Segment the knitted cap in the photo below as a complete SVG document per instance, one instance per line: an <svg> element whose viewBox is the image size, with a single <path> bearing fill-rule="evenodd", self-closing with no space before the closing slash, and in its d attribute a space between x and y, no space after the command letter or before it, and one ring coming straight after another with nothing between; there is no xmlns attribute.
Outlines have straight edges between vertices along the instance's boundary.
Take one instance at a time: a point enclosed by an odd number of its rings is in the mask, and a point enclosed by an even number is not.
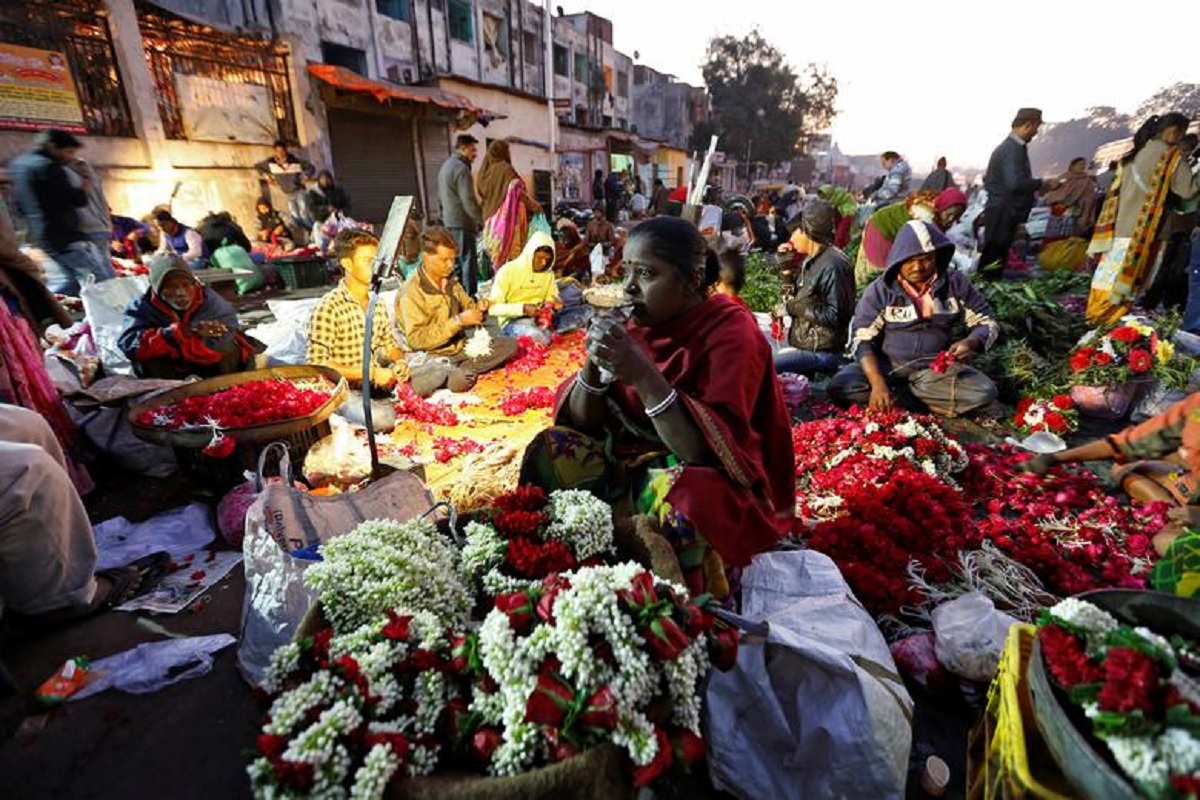
<svg viewBox="0 0 1200 800"><path fill-rule="evenodd" d="M172 253L158 253L149 260L149 276L150 284L155 294L159 294L162 284L168 275L174 272L182 272L192 276L192 272L185 261L179 255Z"/></svg>

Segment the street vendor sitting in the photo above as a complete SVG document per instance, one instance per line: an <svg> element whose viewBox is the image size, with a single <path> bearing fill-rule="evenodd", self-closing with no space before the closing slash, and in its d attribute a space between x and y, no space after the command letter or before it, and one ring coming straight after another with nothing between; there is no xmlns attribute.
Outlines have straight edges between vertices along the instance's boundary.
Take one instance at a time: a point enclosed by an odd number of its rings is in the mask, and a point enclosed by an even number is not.
<svg viewBox="0 0 1200 800"><path fill-rule="evenodd" d="M1164 501L1175 507L1168 513L1173 522L1154 537L1153 544L1160 554L1167 554L1175 543L1176 550L1187 549L1193 560L1200 551L1200 535L1194 532L1181 536L1185 530L1200 531L1200 392L1195 392L1156 416L1103 438L1056 453L1039 454L1021 463L1019 469L1044 476L1054 465L1086 461L1115 461L1113 476L1131 497L1146 502ZM1191 590L1200 593L1200 581Z"/></svg>
<svg viewBox="0 0 1200 800"><path fill-rule="evenodd" d="M255 353L254 343L241 332L236 312L231 305L212 290L201 285L185 261L175 253L157 253L149 262L150 288L125 310L125 329L118 339L118 346L130 360L137 375L143 378L178 379L194 375L204 378L239 372L247 369Z"/></svg>
<svg viewBox="0 0 1200 800"><path fill-rule="evenodd" d="M659 216L632 228L624 256L630 276L625 291L633 316L628 322L614 310L595 317L588 332L586 364L558 390L554 427L540 434L526 451L521 480L551 490L565 488L587 489L614 504L618 514L638 514L637 524L649 524L670 543L690 592L727 598L739 570L789 532L794 513L794 465L788 413L775 375L770 350L751 313L727 296L708 292L718 275L718 260L694 225L676 217Z"/></svg>
<svg viewBox="0 0 1200 800"><path fill-rule="evenodd" d="M455 392L470 391L480 375L502 366L517 355L517 340L508 337L480 334L490 303L486 298L477 302L468 295L454 275L456 248L455 238L443 227L426 228L421 237L422 263L406 283L397 299L397 320L401 322L409 350L423 353L425 358L445 364L450 368L442 373L432 371L413 376L413 387L418 394L427 395L444 386ZM468 337L478 338L468 347Z"/></svg>
<svg viewBox="0 0 1200 800"><path fill-rule="evenodd" d="M352 388L338 414L357 424L364 425L362 384L363 352L370 287L379 241L372 233L358 229L348 229L338 234L333 243L334 257L342 268L344 276L340 283L323 297L315 309L309 323L307 361L312 364L328 366L338 371ZM372 426L377 432L390 432L395 426L395 412L390 393L396 384L410 379L409 367L393 333L386 306L377 305L372 322L370 384L365 390L371 394Z"/></svg>
<svg viewBox="0 0 1200 800"><path fill-rule="evenodd" d="M553 269L555 257L554 242L545 232L534 232L519 257L505 264L496 275L491 292L489 312L496 316L502 334L514 338L526 336L544 345L550 345L555 331L560 332L581 327L589 314L589 309L578 303L565 310Z"/></svg>
<svg viewBox="0 0 1200 800"><path fill-rule="evenodd" d="M955 246L931 223L913 219L901 228L890 251L886 271L872 282L856 306L849 349L856 362L841 368L826 389L831 400L844 405L867 404L872 410L889 411L897 404L893 392L909 394L936 414L953 417L987 406L998 396L996 386L985 374L961 363L994 344L1000 330L988 302L963 273L949 268ZM951 338L960 324L969 329L966 337L956 341Z"/></svg>

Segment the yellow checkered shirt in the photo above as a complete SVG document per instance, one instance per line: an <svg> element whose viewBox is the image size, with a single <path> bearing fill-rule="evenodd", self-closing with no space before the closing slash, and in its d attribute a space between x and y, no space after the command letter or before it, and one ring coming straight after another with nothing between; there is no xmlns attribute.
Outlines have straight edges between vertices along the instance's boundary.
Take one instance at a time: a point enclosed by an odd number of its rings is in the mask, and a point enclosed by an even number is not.
<svg viewBox="0 0 1200 800"><path fill-rule="evenodd" d="M310 320L307 355L308 362L314 364L336 364L351 367L361 365L363 355L362 350L365 328L365 309L351 296L343 281L321 299ZM389 352L397 346L392 330L386 305L376 304L373 320L372 353Z"/></svg>

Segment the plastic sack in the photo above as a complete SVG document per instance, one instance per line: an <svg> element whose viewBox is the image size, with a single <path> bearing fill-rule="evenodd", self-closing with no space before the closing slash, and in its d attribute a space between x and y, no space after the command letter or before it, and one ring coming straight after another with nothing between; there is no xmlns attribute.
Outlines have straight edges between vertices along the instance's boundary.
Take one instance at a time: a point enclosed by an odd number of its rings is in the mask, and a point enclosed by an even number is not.
<svg viewBox="0 0 1200 800"><path fill-rule="evenodd" d="M878 627L854 597L831 558L814 551L780 551L758 555L743 575L743 616L735 619L751 635L742 637L734 670L710 673L705 706L706 730L722 732L707 739L711 780L716 788L744 798L903 798L911 743L912 703Z"/></svg>
<svg viewBox="0 0 1200 800"><path fill-rule="evenodd" d="M145 294L150 285L146 276L115 277L98 283L90 276L80 292L87 321L92 332L100 360L107 374L132 374L133 370L129 360L118 346L117 342L125 326L124 314L127 307L135 300Z"/></svg>
<svg viewBox="0 0 1200 800"><path fill-rule="evenodd" d="M964 678L982 683L990 683L994 677L1004 648L1009 627L1017 622L1014 618L997 610L990 598L980 592L970 592L935 608L931 616L936 639L935 648L939 662L949 671Z"/></svg>
<svg viewBox="0 0 1200 800"><path fill-rule="evenodd" d="M539 212L530 218L528 224L527 240L536 232L541 232L549 236L553 237L553 231L545 215Z"/></svg>
<svg viewBox="0 0 1200 800"><path fill-rule="evenodd" d="M237 278L235 282L238 294L243 295L261 288L265 283L265 278L258 266L251 258L248 252L240 246L235 244L228 244L214 250L210 259L210 264L215 267L233 271L247 271L253 273L245 277Z"/></svg>
<svg viewBox="0 0 1200 800"><path fill-rule="evenodd" d="M1137 423L1158 415L1164 412L1170 407L1188 397L1190 391L1186 390L1169 389L1162 382L1155 382L1148 390L1144 392L1134 407L1130 418L1132 423Z"/></svg>
<svg viewBox="0 0 1200 800"><path fill-rule="evenodd" d="M1075 237L1053 241L1042 248L1037 257L1038 264L1045 270L1074 270L1083 265L1087 258L1087 240Z"/></svg>
<svg viewBox="0 0 1200 800"><path fill-rule="evenodd" d="M592 249L589 256L590 266L590 270L593 277L597 277L603 275L606 270L606 261L604 253L603 245L597 244Z"/></svg>
<svg viewBox="0 0 1200 800"><path fill-rule="evenodd" d="M74 701L86 698L112 688L135 694L151 693L176 683L211 673L215 653L236 642L234 637L226 633L214 635L173 639L140 644L134 648L91 663L89 670L92 674L86 685L78 692L70 696L69 700Z"/></svg>
<svg viewBox="0 0 1200 800"><path fill-rule="evenodd" d="M262 354L267 359L268 366L285 365L302 365L307 363L307 340L306 331L284 322L269 322L245 331L247 336L265 344L265 349Z"/></svg>
<svg viewBox="0 0 1200 800"><path fill-rule="evenodd" d="M244 537L246 516L250 507L258 497L258 487L254 481L248 481L232 488L218 503L216 511L219 532L226 542L234 548L241 548Z"/></svg>
<svg viewBox="0 0 1200 800"><path fill-rule="evenodd" d="M318 497L294 488L290 459L284 444L275 442L262 450L257 477L259 496L247 511L243 548L246 589L237 662L244 678L254 685L260 683L275 649L289 642L317 595L303 580L303 573L312 561L292 554L345 534L367 519L388 519L405 522L424 514L435 502L419 478L407 472L395 472L355 493ZM280 481L267 483L264 474L266 460L272 454L280 454Z"/></svg>
<svg viewBox="0 0 1200 800"><path fill-rule="evenodd" d="M937 659L934 634L928 631L911 635L892 644L890 651L899 670L921 686L934 693L953 693L957 689L958 681L948 673Z"/></svg>

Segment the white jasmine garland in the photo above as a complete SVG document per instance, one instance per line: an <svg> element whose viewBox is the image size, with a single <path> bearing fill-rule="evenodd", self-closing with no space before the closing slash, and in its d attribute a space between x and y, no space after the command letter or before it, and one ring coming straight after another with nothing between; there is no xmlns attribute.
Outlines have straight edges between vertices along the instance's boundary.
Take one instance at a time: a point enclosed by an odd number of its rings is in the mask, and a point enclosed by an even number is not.
<svg viewBox="0 0 1200 800"><path fill-rule="evenodd" d="M1104 739L1118 765L1127 775L1138 784L1154 792L1162 791L1169 779L1169 772L1166 762L1162 759L1153 739L1146 737L1124 737L1115 736Z"/></svg>
<svg viewBox="0 0 1200 800"><path fill-rule="evenodd" d="M465 343L463 352L466 357L472 359L484 358L491 354L493 348L491 334L483 327L481 326L476 328L474 332Z"/></svg>
<svg viewBox="0 0 1200 800"><path fill-rule="evenodd" d="M300 645L296 642L290 642L281 646L272 654L269 665L263 679L262 686L263 690L271 694L279 693L283 688L283 681L298 668L301 651Z"/></svg>
<svg viewBox="0 0 1200 800"><path fill-rule="evenodd" d="M359 769L355 772L354 783L349 795L350 800L379 800L383 797L389 782L399 767L399 759L387 745L379 744L371 748Z"/></svg>
<svg viewBox="0 0 1200 800"><path fill-rule="evenodd" d="M337 633L347 633L368 624L383 624L388 610L401 609L432 614L446 628L465 622L473 600L460 577L458 551L446 537L441 536L431 520L421 519L402 524L393 521L375 520L364 522L353 531L329 542L321 548L322 561L310 567L305 574L306 581L319 592L323 610Z"/></svg>
<svg viewBox="0 0 1200 800"><path fill-rule="evenodd" d="M1084 632L1088 652L1094 652L1102 645L1104 638L1119 627L1118 621L1111 615L1091 603L1075 598L1066 598L1051 608L1048 613L1053 617Z"/></svg>
<svg viewBox="0 0 1200 800"><path fill-rule="evenodd" d="M1171 774L1180 775L1190 775L1200 773L1200 740L1188 731L1181 728L1169 728L1158 739L1158 748Z"/></svg>

